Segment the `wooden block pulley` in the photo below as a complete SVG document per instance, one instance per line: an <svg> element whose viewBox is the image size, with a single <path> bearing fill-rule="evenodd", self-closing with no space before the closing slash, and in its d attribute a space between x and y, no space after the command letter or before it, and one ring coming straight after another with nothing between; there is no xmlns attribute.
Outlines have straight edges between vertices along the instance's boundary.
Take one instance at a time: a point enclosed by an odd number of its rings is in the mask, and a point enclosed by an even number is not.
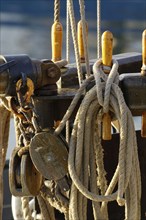
<svg viewBox="0 0 146 220"><path fill-rule="evenodd" d="M22 155L22 157L19 157L18 155L18 151L22 148L18 147L16 148L14 148L10 161L9 174L9 184L12 195L21 197L24 196L36 196L39 194L40 188L42 184L42 175L37 171L32 162L30 157L29 153Z"/></svg>

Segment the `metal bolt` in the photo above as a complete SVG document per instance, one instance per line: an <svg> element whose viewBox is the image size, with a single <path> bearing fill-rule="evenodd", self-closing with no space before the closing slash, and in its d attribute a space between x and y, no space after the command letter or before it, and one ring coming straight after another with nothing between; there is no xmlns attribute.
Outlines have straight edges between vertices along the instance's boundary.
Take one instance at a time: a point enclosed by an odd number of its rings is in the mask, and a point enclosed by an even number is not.
<svg viewBox="0 0 146 220"><path fill-rule="evenodd" d="M57 73L55 68L53 67L52 67L48 69L48 76L51 78L57 77L56 76Z"/></svg>

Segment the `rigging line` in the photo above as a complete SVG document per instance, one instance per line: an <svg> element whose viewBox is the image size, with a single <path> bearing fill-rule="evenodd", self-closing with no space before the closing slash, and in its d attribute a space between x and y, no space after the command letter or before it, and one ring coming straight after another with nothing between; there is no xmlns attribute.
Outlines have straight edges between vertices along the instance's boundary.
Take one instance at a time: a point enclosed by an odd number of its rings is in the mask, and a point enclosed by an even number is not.
<svg viewBox="0 0 146 220"><path fill-rule="evenodd" d="M85 12L85 5L84 0L79 0L80 10L82 25L82 29L83 41L84 47L85 59L86 67L87 77L91 76L90 75L90 70L89 59L88 52L87 37L86 27Z"/></svg>
<svg viewBox="0 0 146 220"><path fill-rule="evenodd" d="M101 0L97 0L97 58L98 60L101 56Z"/></svg>
<svg viewBox="0 0 146 220"><path fill-rule="evenodd" d="M77 39L76 25L74 13L73 2L72 0L68 0L69 11L70 21L72 33L73 42L74 46L75 56L77 68L78 75L79 85L80 87L83 81L83 76L82 69L80 61L79 50Z"/></svg>
<svg viewBox="0 0 146 220"><path fill-rule="evenodd" d="M69 64L70 60L70 30L69 32L70 27L69 14L69 8L68 4L69 6L68 0L66 2L66 59L68 62Z"/></svg>
<svg viewBox="0 0 146 220"><path fill-rule="evenodd" d="M60 18L60 0L54 0L54 22L59 22Z"/></svg>

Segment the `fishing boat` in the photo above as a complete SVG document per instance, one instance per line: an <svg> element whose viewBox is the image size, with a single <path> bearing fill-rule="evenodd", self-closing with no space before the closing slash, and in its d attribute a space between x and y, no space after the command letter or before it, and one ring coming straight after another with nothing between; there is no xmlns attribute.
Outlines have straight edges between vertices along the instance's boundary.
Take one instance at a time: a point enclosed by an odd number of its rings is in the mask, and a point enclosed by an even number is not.
<svg viewBox="0 0 146 220"><path fill-rule="evenodd" d="M133 52L113 55L113 33L107 30L101 35L100 6L100 0L98 2L97 58L90 60L88 54L88 24L85 18L85 1L79 0L81 18L76 29L73 0L67 0L67 53L66 60L62 59L62 38L63 30L60 18L60 0L54 0L54 23L51 28L52 42L52 59L31 59L28 55L0 55L0 62L0 189L0 215L2 220L13 219L18 220L22 219L67 220L90 220L94 219L105 220L118 220L122 219L133 220L146 220L146 208L145 204L146 198L146 118L146 30L143 30L141 48L142 53ZM13 150L9 163L5 163L8 143L10 118L13 114L15 124L16 146ZM135 130L133 116L138 116L142 118L140 131ZM72 36L75 51L70 51L70 35ZM70 52L75 53L75 63L70 63ZM3 196L5 202L11 203L12 217L10 211L10 206L3 205ZM2 179L4 173L4 182Z"/></svg>

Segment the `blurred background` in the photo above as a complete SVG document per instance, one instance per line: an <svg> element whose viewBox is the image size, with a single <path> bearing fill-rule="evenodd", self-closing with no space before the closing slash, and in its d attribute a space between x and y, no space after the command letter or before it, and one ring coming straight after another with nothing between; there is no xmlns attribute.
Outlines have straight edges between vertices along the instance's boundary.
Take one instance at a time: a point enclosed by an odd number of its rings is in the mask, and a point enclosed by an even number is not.
<svg viewBox="0 0 146 220"><path fill-rule="evenodd" d="M51 59L51 26L53 23L54 0L0 0L0 8L1 12L0 23L1 27L0 36L0 53L4 55L9 54L28 54L32 58L45 59L43 58ZM143 31L146 27L146 0L101 0L101 31L110 30L114 36L114 54L128 52L141 52L141 36ZM88 22L89 33L88 37L89 47L89 55L90 59L96 58L97 49L96 46L97 36L96 31L97 27L96 23L97 17L96 12L97 8L96 4L96 0L85 0L86 19ZM60 20L63 25L64 32L63 41L63 58L65 58L66 48L65 44L66 40L65 38L66 22L66 0L61 0L61 9ZM9 149L7 157L8 159L10 155L10 149L15 146L14 127L13 123L11 123ZM76 22L80 21L80 17L78 0L73 0L75 10ZM72 63L74 60L74 53L72 48L71 59ZM72 37L71 40L71 49L72 45Z"/></svg>
<svg viewBox="0 0 146 220"><path fill-rule="evenodd" d="M27 54L31 57L40 59L45 58L51 58L51 38L50 31L53 20L54 0L1 0L1 33L0 38L1 54ZM110 30L114 36L114 54L133 51L136 52L141 52L141 36L142 32L146 27L146 0L101 0L101 31ZM88 21L89 31L88 41L89 45L90 58L96 58L96 40L97 36L96 31L97 27L96 22L97 18L96 11L97 7L96 4L96 0L85 0L86 20ZM63 57L65 58L65 37L66 15L66 0L61 0L61 9L60 20L63 25L64 31ZM80 16L78 0L73 0L75 10L76 22L80 21ZM73 56L71 58L73 62ZM72 38L71 43L72 45Z"/></svg>
<svg viewBox="0 0 146 220"><path fill-rule="evenodd" d="M54 0L0 0L0 54L4 55L21 54L28 54L31 58L44 59L51 59L51 26L53 23ZM141 52L141 38L143 30L146 28L146 0L101 0L101 31L110 30L114 36L114 54L128 52ZM85 0L86 19L88 22L89 36L88 34L89 50L89 58L91 59L96 58L97 50L96 44L97 38L97 34L96 32L97 26L96 22L97 18L96 12L97 8L96 4L96 0ZM12 219L11 212L11 198L9 193L8 178L8 162L12 149L16 146L15 139L14 124L12 118L10 125L10 129L9 144L7 156L7 169L5 169L4 192L4 205L5 209L3 213L3 220ZM65 37L66 25L66 0L61 0L61 9L60 20L63 25L64 32L63 41L63 59L66 55ZM80 21L80 17L78 0L73 0L75 10L76 22ZM135 118L135 125L137 130L140 130L141 126L141 117ZM74 55L72 41L72 37L70 41L71 49L71 62L74 62ZM9 214L9 218L5 217Z"/></svg>

